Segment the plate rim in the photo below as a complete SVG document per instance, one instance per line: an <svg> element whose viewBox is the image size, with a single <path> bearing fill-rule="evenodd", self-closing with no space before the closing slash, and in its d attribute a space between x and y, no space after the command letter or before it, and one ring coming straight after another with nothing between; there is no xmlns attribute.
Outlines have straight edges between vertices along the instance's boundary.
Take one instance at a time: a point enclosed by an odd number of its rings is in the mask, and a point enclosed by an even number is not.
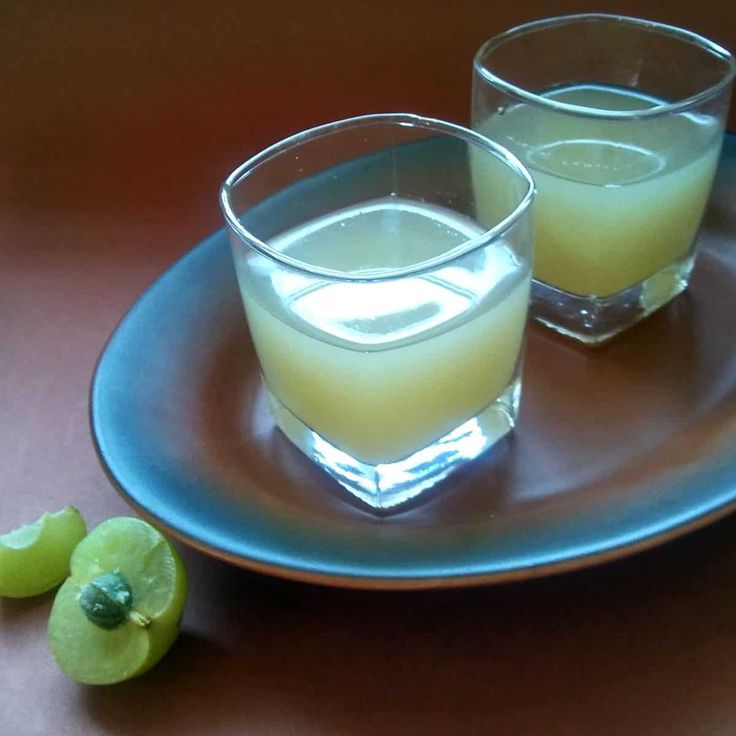
<svg viewBox="0 0 736 736"><path fill-rule="evenodd" d="M106 476L119 496L144 519L178 541L216 559L250 571L291 581L343 589L397 591L469 588L531 580L583 570L630 557L692 533L728 516L736 509L736 498L685 523L677 525L627 544L619 544L600 551L571 557L557 561L517 567L513 569L494 572L431 576L407 576L351 575L313 571L308 569L277 564L251 556L233 554L189 535L150 511L130 495L114 476L99 448L96 437L94 443L98 459Z"/></svg>

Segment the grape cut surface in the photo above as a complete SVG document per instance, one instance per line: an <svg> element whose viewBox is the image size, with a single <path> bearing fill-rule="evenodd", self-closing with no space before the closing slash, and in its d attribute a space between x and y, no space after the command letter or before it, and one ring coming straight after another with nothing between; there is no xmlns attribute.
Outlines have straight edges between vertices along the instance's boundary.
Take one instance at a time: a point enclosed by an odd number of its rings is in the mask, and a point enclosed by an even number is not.
<svg viewBox="0 0 736 736"><path fill-rule="evenodd" d="M40 595L59 585L69 575L71 554L86 534L85 522L77 509L70 505L55 513L45 513L36 521L0 536L0 596L19 598Z"/></svg>
<svg viewBox="0 0 736 736"><path fill-rule="evenodd" d="M71 562L71 575L58 592L51 613L48 633L51 650L61 669L71 678L84 684L112 684L143 674L159 661L172 645L179 631L187 590L186 571L176 550L160 532L140 519L119 517L105 521L93 530L74 551Z"/></svg>

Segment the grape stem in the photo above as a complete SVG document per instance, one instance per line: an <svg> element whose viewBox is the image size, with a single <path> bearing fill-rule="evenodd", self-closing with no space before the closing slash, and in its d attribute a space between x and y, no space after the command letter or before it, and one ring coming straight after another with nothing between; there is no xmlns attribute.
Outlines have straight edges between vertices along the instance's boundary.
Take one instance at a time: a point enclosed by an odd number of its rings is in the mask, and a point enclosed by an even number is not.
<svg viewBox="0 0 736 736"><path fill-rule="evenodd" d="M134 624L142 628L147 628L151 625L152 621L151 619L138 611L132 608L127 615L127 619Z"/></svg>

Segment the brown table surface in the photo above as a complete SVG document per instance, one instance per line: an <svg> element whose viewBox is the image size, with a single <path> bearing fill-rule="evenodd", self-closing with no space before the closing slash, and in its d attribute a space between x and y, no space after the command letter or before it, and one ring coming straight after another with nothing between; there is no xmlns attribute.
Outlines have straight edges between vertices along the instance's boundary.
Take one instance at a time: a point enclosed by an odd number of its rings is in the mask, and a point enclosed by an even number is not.
<svg viewBox="0 0 736 736"><path fill-rule="evenodd" d="M216 198L219 182L235 164L285 134L327 120L366 112L406 109L466 122L472 53L485 38L519 21L587 8L583 2L525 0L502 7L487 0L259 3L237 2L39 2L0 6L0 529L8 529L69 502L79 506L91 524L129 511L99 469L87 428L88 388L97 355L123 312L159 272L221 223ZM50 658L44 636L51 595L25 601L0 600L0 734L246 734L275 736L323 734L646 734L730 736L736 733L736 522L732 516L690 536L615 564L527 583L445 592L385 593L346 591L290 583L244 572L184 548L192 586L182 637L162 664L142 679L111 688L87 688L66 680ZM730 2L598 2L597 9L637 14L690 27L735 48L736 24Z"/></svg>

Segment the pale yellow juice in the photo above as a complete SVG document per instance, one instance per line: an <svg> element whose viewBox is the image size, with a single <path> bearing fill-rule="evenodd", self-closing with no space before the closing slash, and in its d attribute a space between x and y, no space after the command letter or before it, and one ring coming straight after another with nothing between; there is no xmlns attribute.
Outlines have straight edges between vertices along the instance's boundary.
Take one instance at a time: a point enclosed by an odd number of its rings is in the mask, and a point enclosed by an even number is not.
<svg viewBox="0 0 736 736"><path fill-rule="evenodd" d="M476 129L515 152L532 173L538 192L534 207L535 239L534 277L566 292L581 295L609 296L637 284L677 260L689 255L710 191L720 149L720 124L691 112L638 120L615 121L562 115L538 106L518 104L473 124ZM610 110L642 109L657 101L628 91L592 86L580 86L553 91L545 95L566 103ZM496 216L488 203L497 198L492 178L476 165L473 177L481 220Z"/></svg>
<svg viewBox="0 0 736 736"><path fill-rule="evenodd" d="M398 461L432 443L491 405L514 379L526 321L531 274L502 242L463 256L463 267L452 263L432 272L398 279L367 282L320 280L285 270L265 258L247 268L235 261L251 332L268 389L292 414L332 444L364 463L377 464ZM393 198L368 202L306 224L269 241L282 252L310 263L356 274L382 266L395 268L427 260L483 232L476 224L445 209Z"/></svg>

